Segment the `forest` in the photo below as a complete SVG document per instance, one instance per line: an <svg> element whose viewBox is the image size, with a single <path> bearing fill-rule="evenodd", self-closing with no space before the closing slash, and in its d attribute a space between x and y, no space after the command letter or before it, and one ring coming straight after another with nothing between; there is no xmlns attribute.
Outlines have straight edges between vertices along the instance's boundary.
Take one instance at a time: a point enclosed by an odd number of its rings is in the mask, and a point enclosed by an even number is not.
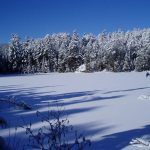
<svg viewBox="0 0 150 150"><path fill-rule="evenodd" d="M137 71L141 71L150 70L150 28L145 29L134 29L130 31L125 31L119 30L115 32L108 32L104 31L96 36L92 34L85 34L81 36L75 30L72 34L67 33L47 34L46 37L33 39L34 38L27 38L23 40L16 34L12 35L9 43L0 45L0 73L34 73L61 72L74 72L80 65L85 64L86 66L86 72L90 72L101 71L105 70L114 72Z"/></svg>

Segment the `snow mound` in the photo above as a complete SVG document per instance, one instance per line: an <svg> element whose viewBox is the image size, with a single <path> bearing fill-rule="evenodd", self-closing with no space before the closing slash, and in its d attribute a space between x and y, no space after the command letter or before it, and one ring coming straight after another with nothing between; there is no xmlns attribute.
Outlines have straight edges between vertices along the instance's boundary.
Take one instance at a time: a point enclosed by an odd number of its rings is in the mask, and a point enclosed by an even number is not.
<svg viewBox="0 0 150 150"><path fill-rule="evenodd" d="M141 95L137 98L140 100L150 100L150 96L146 95Z"/></svg>
<svg viewBox="0 0 150 150"><path fill-rule="evenodd" d="M132 146L141 147L143 147L150 148L150 142L144 139L140 138L135 138L137 139L132 139L130 143Z"/></svg>
<svg viewBox="0 0 150 150"><path fill-rule="evenodd" d="M78 66L80 67L76 69L75 73L85 72L86 70L86 65L84 64L80 66Z"/></svg>

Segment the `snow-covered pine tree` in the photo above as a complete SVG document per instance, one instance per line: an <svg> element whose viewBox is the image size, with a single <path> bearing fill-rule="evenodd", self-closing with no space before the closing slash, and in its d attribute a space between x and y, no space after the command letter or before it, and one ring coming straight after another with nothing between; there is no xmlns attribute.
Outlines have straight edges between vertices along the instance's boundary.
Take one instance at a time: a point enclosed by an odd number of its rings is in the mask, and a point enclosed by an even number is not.
<svg viewBox="0 0 150 150"><path fill-rule="evenodd" d="M61 72L66 72L67 68L66 70L67 66L67 62L66 61L68 49L71 38L71 37L69 34L65 33L60 33L56 35L55 36L55 41L56 57L56 71Z"/></svg>
<svg viewBox="0 0 150 150"><path fill-rule="evenodd" d="M83 63L83 59L81 54L80 41L79 34L78 36L77 32L73 32L72 37L71 35L71 40L68 47L67 56L65 60L67 65L67 71L69 71L73 72Z"/></svg>
<svg viewBox="0 0 150 150"><path fill-rule="evenodd" d="M22 44L18 35L17 34L13 34L11 38L11 41L9 47L9 56L10 68L12 72L20 72L21 74L22 70L22 51L23 53L22 48Z"/></svg>
<svg viewBox="0 0 150 150"><path fill-rule="evenodd" d="M76 31L71 35L66 33L62 33L44 36L46 37L39 39L28 39L23 42L20 39L18 35L12 35L11 41L8 48L1 48L0 53L0 72L10 72L10 71L19 73L50 72L57 72L75 71L80 65L84 63L86 65L87 71L100 71L104 69L111 71L131 71L135 69L138 71L149 70L149 65L150 33L150 29L145 29L141 30L135 29L131 31L124 32L120 30L116 32L109 33L103 32L97 36L97 37L91 34L87 34L80 37Z"/></svg>
<svg viewBox="0 0 150 150"><path fill-rule="evenodd" d="M0 73L7 73L8 69L9 71L8 64L9 66L8 61L8 44L4 44L0 45Z"/></svg>

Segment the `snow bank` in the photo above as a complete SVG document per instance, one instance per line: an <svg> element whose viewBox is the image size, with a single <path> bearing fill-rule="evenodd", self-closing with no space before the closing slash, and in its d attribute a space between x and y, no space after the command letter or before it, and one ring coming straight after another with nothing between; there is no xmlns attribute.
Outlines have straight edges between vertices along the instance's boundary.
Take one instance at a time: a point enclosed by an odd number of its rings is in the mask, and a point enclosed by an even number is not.
<svg viewBox="0 0 150 150"><path fill-rule="evenodd" d="M127 150L136 148L128 143L135 138L150 134L150 101L141 101L136 99L142 95L149 95L150 87L149 79L145 77L145 72L115 73L98 72L96 73L77 74L71 73L59 73L33 75L15 76L0 76L0 96L5 99L9 96L15 96L17 102L22 101L32 106L33 110L27 111L10 108L7 109L0 105L1 116L6 118L12 129L23 124L22 118L25 120L24 125L31 121L35 125L35 129L39 127L40 123L35 116L37 110L42 112L43 116L47 114L48 106L49 104L50 109L55 108L59 105L64 107L65 113L67 113L70 123L80 132L92 140L92 150L119 150L123 149ZM0 136L9 137L9 128L5 129L1 129ZM25 135L23 130L18 130L20 138L24 138L23 141L26 141ZM85 66L84 64L78 71L85 71Z"/></svg>
<svg viewBox="0 0 150 150"><path fill-rule="evenodd" d="M86 65L84 64L80 66L78 66L80 67L76 69L75 73L79 73L87 71L86 70Z"/></svg>

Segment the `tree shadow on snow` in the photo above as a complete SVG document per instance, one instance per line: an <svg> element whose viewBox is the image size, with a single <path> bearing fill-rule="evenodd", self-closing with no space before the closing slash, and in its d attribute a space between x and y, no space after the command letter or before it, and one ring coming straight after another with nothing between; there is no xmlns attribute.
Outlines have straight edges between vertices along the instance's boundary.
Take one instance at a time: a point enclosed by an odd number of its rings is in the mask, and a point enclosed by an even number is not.
<svg viewBox="0 0 150 150"><path fill-rule="evenodd" d="M41 111L41 115L47 115L46 112L51 109L51 107L52 105L57 107L61 106L60 107L64 108L64 114L71 115L79 113L81 113L94 110L97 107L94 107L70 109L69 110L65 109L65 106L63 102L65 102L65 100L73 98L80 98L84 96L88 96L92 95L97 91L89 91L77 92L58 94L52 94L56 91L53 91L53 87L56 87L54 86L39 87L29 88L21 88L17 86L13 85L8 85L10 86L0 86L0 99L15 99L17 102L22 101L23 101L29 105L32 106L33 110L29 111L24 110L7 104L8 103L1 102L0 109L1 114L5 116L6 120L12 125L10 126L15 126L19 121L17 120L22 120L19 118L24 118L22 119L27 120L26 124L28 124L30 120L32 123L36 123L40 121L39 118L36 117L36 111ZM46 92L38 92L39 89L43 89L41 88L48 88L52 91ZM53 101L54 101L52 104L50 103ZM59 103L57 102L55 101L59 101Z"/></svg>
<svg viewBox="0 0 150 150"><path fill-rule="evenodd" d="M10 98L10 99L14 97L15 100L19 102L19 101L23 101L29 105L32 106L33 110L29 111L24 110L16 108L11 106L7 109L7 105L4 109L4 105L0 105L0 110L1 114L5 116L6 120L12 125L10 126L15 126L17 122L20 122L17 120L22 120L19 118L24 118L22 119L27 120L26 124L30 121L32 121L32 123L36 123L39 122L39 118L36 117L36 111L41 111L41 115L45 115L47 111L51 109L53 107L58 108L56 107L61 107L65 109L63 110L65 114L70 115L91 111L95 110L95 109L103 107L104 106L99 105L95 107L85 107L79 108L67 109L66 106L76 104L86 103L99 101L103 100L107 100L116 99L124 96L126 95L119 95L106 97L94 96L98 91L97 90L91 91L70 92L70 93L55 94L55 91L52 89L57 86L51 86L26 88L22 88L18 86L14 85L10 85L8 86L0 86L0 98L4 98L5 99ZM39 92L38 90L42 89L44 88L50 88L49 92Z"/></svg>
<svg viewBox="0 0 150 150"><path fill-rule="evenodd" d="M5 78L12 77L10 78L15 77L24 77L37 76L43 76L48 75L49 76L54 74L56 73L31 73L27 74L13 73L9 73L11 74L7 73L5 74L0 74L0 78Z"/></svg>
<svg viewBox="0 0 150 150"><path fill-rule="evenodd" d="M142 87L138 88L129 89L121 90L114 90L102 93L104 94L108 94L122 92L129 92L141 90L148 89L150 89L150 87Z"/></svg>
<svg viewBox="0 0 150 150"><path fill-rule="evenodd" d="M100 141L94 142L93 143L93 148L91 149L100 150L120 150L124 148L129 145L130 145L129 143L132 139L137 138L139 138L143 136L148 135L150 136L150 125L146 125L148 126L144 126L143 128L130 130L129 131L119 132L114 134L108 135L103 137L104 139Z"/></svg>
<svg viewBox="0 0 150 150"><path fill-rule="evenodd" d="M101 96L95 96L95 94L100 91L96 91L98 90L90 91L86 91L74 92L57 94L56 95L55 90L52 89L56 86L47 86L44 88L48 88L51 90L48 92L38 92L38 89L43 88L45 87L22 88L19 87L15 85L12 85L8 86L0 86L0 98L8 98L8 96L15 96L18 101L25 101L25 102L33 107L33 110L29 111L27 111L18 109L7 109L7 110L0 106L0 113L5 116L7 121L11 122L11 127L15 127L21 125L22 125L22 120L20 119L21 117L25 120L24 125L29 124L31 120L32 123L36 123L40 122L40 118L35 117L37 109L38 110L42 110L41 113L42 116L46 115L48 104L51 107L61 106L64 107L64 114L70 115L74 115L79 113L83 113L91 111L94 111L95 109L99 109L104 106L100 105L96 105L96 107L75 108L71 109L65 109L66 106L76 104L95 102L100 102L103 100L115 100L123 97L127 95L125 95ZM144 128L131 130L117 133L110 135L104 136L102 140L96 142L92 142L92 147L89 149L102 150L119 150L127 146L133 137L134 138L139 137L149 133L150 129L150 125L148 125L144 127ZM98 128L93 126L97 123L89 123L88 125L81 125L77 126L77 129L79 129L79 132L84 130L85 135L91 137L95 135L95 134L99 134L113 127L104 127ZM150 87L142 87L144 88L131 89L125 90L111 91L104 93L106 94L116 92L139 90L145 89Z"/></svg>

